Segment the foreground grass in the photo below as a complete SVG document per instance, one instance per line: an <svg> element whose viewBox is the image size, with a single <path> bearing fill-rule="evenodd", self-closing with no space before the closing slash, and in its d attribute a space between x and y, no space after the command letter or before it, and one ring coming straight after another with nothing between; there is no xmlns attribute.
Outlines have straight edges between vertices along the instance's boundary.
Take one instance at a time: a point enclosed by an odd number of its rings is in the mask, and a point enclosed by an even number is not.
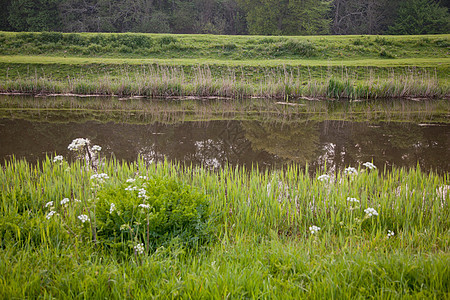
<svg viewBox="0 0 450 300"><path fill-rule="evenodd" d="M450 292L449 219L449 177L413 170L395 169L390 172L358 168L358 175L334 174L322 181L293 166L281 171L269 173L230 167L216 173L200 168L183 167L168 163L147 166L141 161L131 164L108 161L97 170L110 176L103 186L118 186L128 178L140 175L176 178L207 195L210 207L212 229L210 242L197 248L185 248L174 240L170 245L139 255L112 250L94 242L82 233L86 228L77 218L87 200L94 197L95 185L89 178L93 172L80 163L54 163L48 159L35 165L15 160L5 163L0 172L1 185L0 228L2 250L0 254L0 295L4 298L180 298L312 298L447 298ZM53 200L57 214L47 219L49 209L44 205ZM378 216L369 217L364 210L369 207L377 210ZM69 207L59 203L64 197L70 198ZM312 234L308 228L314 225L322 229ZM355 198L360 202L353 202L348 198ZM388 238L389 230L395 233Z"/></svg>
<svg viewBox="0 0 450 300"><path fill-rule="evenodd" d="M375 37L371 36L281 37L191 35L111 34L12 33L2 32L0 38L3 43L0 48L0 91L40 94L60 93L161 96L219 96L237 98L254 96L283 98L292 97L351 98L398 98L411 97L440 98L449 96L448 70L450 61L447 53L449 35Z"/></svg>

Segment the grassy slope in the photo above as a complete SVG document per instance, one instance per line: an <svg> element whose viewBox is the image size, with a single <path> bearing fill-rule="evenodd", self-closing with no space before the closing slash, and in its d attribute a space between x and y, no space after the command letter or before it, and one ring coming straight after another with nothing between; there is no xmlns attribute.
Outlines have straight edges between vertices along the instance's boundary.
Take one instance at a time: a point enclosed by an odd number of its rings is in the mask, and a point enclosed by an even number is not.
<svg viewBox="0 0 450 300"><path fill-rule="evenodd" d="M146 68L158 66L182 70L184 76L190 81L198 80L198 67L208 68L207 74L211 80L222 81L231 77L237 77L237 81L261 85L269 77L279 79L288 74L299 83L304 85L313 82L326 82L331 77L369 84L376 81L394 78L394 76L413 77L413 81L433 81L433 88L424 87L428 90L433 89L438 85L441 90L437 94L447 94L449 89L448 76L450 61L448 54L450 35L408 36L327 36L293 37L231 36L197 35L119 34L99 34L95 33L71 34L49 33L14 33L2 32L0 38L0 80L4 82L8 80L46 78L46 80L61 80L69 78L106 80L137 76L141 78ZM246 87L250 94L261 96L260 87ZM177 79L180 74L167 74ZM187 88L186 93L190 94L192 89ZM186 86L186 81L178 84Z"/></svg>

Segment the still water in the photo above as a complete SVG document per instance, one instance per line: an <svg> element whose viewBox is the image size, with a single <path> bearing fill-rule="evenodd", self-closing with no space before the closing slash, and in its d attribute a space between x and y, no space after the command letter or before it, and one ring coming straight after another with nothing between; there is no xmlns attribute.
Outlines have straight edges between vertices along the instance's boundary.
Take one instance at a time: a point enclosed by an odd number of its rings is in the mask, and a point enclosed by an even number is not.
<svg viewBox="0 0 450 300"><path fill-rule="evenodd" d="M342 169L348 166L356 166L367 161L373 161L380 169L384 166L415 167L418 163L425 172L431 170L447 174L450 170L450 124L426 124L403 122L383 122L319 121L305 120L286 124L282 123L247 120L192 121L173 124L154 123L150 124L132 124L121 122L101 122L97 121L69 122L50 122L4 117L0 119L0 160L9 159L13 156L33 161L55 154L71 157L67 147L74 138L82 137L91 139L92 143L102 146L103 157L115 156L119 160L134 161L139 155L149 162L157 162L165 159L195 164L202 164L211 168L219 168L225 165L243 165L247 167L257 164L262 168L277 168L292 162L304 166L307 162L311 169L323 168L326 163L327 169Z"/></svg>

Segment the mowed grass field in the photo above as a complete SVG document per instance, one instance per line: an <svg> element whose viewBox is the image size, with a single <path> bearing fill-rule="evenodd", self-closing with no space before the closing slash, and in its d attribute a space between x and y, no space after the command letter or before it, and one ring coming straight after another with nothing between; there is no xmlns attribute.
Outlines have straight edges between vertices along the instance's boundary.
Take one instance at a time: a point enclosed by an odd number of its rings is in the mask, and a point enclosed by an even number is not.
<svg viewBox="0 0 450 300"><path fill-rule="evenodd" d="M8 92L54 93L139 94L150 96L182 95L243 97L247 96L278 97L318 96L334 98L422 97L447 97L449 88L448 73L450 60L448 55L450 35L408 36L334 36L288 37L190 35L132 34L110 34L88 33L67 34L57 33L16 33L2 32L0 36L0 68L1 90ZM98 80L104 88L78 88L70 85L68 79L84 81ZM343 86L336 91L329 84L330 78L341 81ZM130 78L140 81L137 88L130 82ZM119 90L114 84L127 87ZM266 90L266 85L274 85L270 90ZM417 86L421 87L420 91L414 90ZM354 91L358 84L363 86ZM366 91L372 87L375 91Z"/></svg>

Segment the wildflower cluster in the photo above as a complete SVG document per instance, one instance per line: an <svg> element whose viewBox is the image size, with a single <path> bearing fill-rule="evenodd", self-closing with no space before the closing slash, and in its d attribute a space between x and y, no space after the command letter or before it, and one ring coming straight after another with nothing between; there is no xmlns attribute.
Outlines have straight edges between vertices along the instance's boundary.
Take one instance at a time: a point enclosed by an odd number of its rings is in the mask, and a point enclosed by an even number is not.
<svg viewBox="0 0 450 300"><path fill-rule="evenodd" d="M69 198L64 198L64 199L60 201L61 206L62 205L65 205L69 203L70 202Z"/></svg>
<svg viewBox="0 0 450 300"><path fill-rule="evenodd" d="M349 175L356 175L358 174L358 170L357 172L356 168L352 167L349 167L344 170L344 174Z"/></svg>
<svg viewBox="0 0 450 300"><path fill-rule="evenodd" d="M144 246L143 243L139 243L134 246L134 250L139 254L143 254L145 249L144 250Z"/></svg>
<svg viewBox="0 0 450 300"><path fill-rule="evenodd" d="M326 182L330 180L330 176L326 174L322 174L324 175L321 175L317 178L319 181Z"/></svg>
<svg viewBox="0 0 450 300"><path fill-rule="evenodd" d="M102 147L98 145L95 145L91 147L92 151L97 152L101 151Z"/></svg>
<svg viewBox="0 0 450 300"><path fill-rule="evenodd" d="M116 209L116 207L114 203L112 203L111 202L110 207L109 213L112 214Z"/></svg>
<svg viewBox="0 0 450 300"><path fill-rule="evenodd" d="M85 146L89 145L90 141L89 139L81 138L77 138L72 141L70 145L69 143L68 149L72 151L81 151Z"/></svg>
<svg viewBox="0 0 450 300"><path fill-rule="evenodd" d="M364 211L368 217L377 216L378 216L378 213L374 208L370 208L370 207L364 210Z"/></svg>
<svg viewBox="0 0 450 300"><path fill-rule="evenodd" d="M98 173L100 174L95 174L90 177L91 180L95 180L100 183L106 182L105 181L105 179L109 179L109 176L105 173Z"/></svg>
<svg viewBox="0 0 450 300"><path fill-rule="evenodd" d="M310 232L312 235L316 233L321 230L321 228L317 226L314 225L309 227Z"/></svg>
<svg viewBox="0 0 450 300"><path fill-rule="evenodd" d="M139 207L146 209L150 209L150 205L146 204L139 204Z"/></svg>
<svg viewBox="0 0 450 300"><path fill-rule="evenodd" d="M83 214L81 215L79 215L78 218L82 223L86 223L84 222L89 221L89 217L87 215Z"/></svg>
<svg viewBox="0 0 450 300"><path fill-rule="evenodd" d="M60 164L63 160L64 159L62 155L58 155L54 157L53 160L54 163L60 162Z"/></svg>
<svg viewBox="0 0 450 300"><path fill-rule="evenodd" d="M46 219L50 219L56 212L53 210L52 210L46 215Z"/></svg>
<svg viewBox="0 0 450 300"><path fill-rule="evenodd" d="M387 238L388 237L389 238L394 236L394 232L390 230L388 230Z"/></svg>
<svg viewBox="0 0 450 300"><path fill-rule="evenodd" d="M348 202L353 203L360 203L360 201L355 198L348 197L347 200Z"/></svg>
<svg viewBox="0 0 450 300"><path fill-rule="evenodd" d="M373 163L369 162L365 162L364 164L363 162L363 166L364 166L369 169L371 170L373 169L377 169L377 168Z"/></svg>

